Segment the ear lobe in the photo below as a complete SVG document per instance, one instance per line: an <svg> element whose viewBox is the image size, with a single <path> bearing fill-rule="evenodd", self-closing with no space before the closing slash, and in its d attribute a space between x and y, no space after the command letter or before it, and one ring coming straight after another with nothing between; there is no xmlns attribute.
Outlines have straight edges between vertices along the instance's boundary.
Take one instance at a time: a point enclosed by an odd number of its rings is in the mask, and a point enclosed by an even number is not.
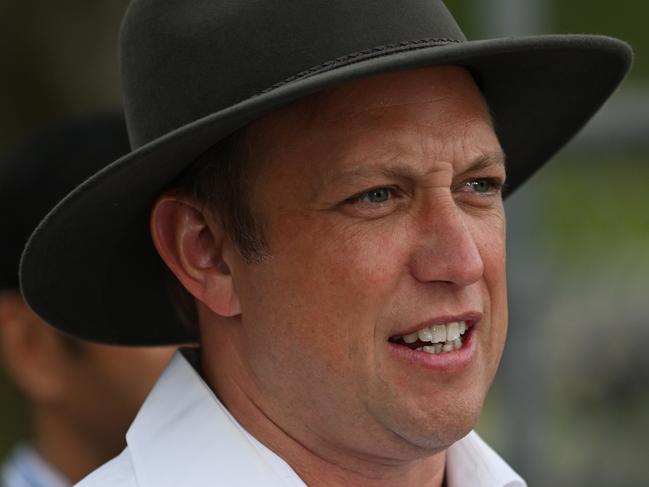
<svg viewBox="0 0 649 487"><path fill-rule="evenodd" d="M186 290L213 312L221 316L228 317L240 314L239 300L233 285L232 275L229 268L223 259L223 248L230 243L221 223L212 217L208 210L191 198L174 194L164 194L159 197L154 206L151 217L151 232L155 247L163 260Z"/></svg>

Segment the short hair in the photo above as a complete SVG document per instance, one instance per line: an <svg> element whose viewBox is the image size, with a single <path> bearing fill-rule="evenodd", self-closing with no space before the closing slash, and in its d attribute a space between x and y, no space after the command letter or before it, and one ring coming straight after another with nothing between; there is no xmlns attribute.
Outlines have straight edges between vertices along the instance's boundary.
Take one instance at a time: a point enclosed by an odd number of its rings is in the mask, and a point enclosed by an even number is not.
<svg viewBox="0 0 649 487"><path fill-rule="evenodd" d="M197 158L166 190L193 197L207 209L217 214L227 235L247 263L260 263L268 256L263 217L252 203L250 188L251 161L244 142L247 130L243 128L221 140ZM197 331L198 321L195 300L169 270L167 284L169 296L181 322L193 332Z"/></svg>

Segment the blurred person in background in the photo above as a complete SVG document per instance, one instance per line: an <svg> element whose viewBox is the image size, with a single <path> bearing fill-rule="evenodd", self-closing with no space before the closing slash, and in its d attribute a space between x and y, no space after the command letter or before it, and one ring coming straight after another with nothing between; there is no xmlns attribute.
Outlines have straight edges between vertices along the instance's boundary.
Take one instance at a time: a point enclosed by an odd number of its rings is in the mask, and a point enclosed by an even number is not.
<svg viewBox="0 0 649 487"><path fill-rule="evenodd" d="M171 347L140 348L97 345L64 335L41 319L27 306L19 290L18 273L20 254L29 235L44 215L75 186L113 160L130 150L122 115L105 115L58 126L23 145L0 161L0 210L3 232L0 242L0 336L1 356L8 375L29 403L32 420L31 442L17 446L1 468L2 487L61 487L73 484L97 467L120 452L125 446L124 436L140 405L173 351Z"/></svg>

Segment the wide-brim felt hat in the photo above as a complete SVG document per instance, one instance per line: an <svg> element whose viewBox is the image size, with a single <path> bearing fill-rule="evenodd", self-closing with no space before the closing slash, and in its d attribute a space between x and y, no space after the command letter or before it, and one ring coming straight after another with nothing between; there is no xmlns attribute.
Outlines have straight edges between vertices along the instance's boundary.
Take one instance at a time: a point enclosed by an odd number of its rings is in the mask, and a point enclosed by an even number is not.
<svg viewBox="0 0 649 487"><path fill-rule="evenodd" d="M67 196L42 222L26 247L21 266L22 289L31 307L66 333L98 342L136 345L193 342L197 337L179 323L167 293L164 265L154 249L149 231L150 212L156 196L205 151L227 135L275 109L309 95L352 80L387 72L439 65L460 65L471 71L489 106L501 144L506 154L509 186L512 192L580 130L616 88L628 70L632 57L630 46L614 38L586 35L561 35L467 41L441 0L307 0L293 1L193 0L132 0L123 22L120 36L123 97L133 151L96 174Z"/></svg>

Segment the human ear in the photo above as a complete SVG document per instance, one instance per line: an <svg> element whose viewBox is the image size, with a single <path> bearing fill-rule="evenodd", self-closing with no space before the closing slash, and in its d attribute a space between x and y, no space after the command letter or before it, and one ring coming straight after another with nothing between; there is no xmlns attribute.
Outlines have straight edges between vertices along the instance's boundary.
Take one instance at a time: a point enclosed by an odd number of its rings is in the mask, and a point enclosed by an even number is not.
<svg viewBox="0 0 649 487"><path fill-rule="evenodd" d="M240 303L233 284L233 278L225 255L235 255L226 248L232 245L226 234L225 229L218 218L214 218L210 212L193 198L165 192L157 199L152 211L150 225L154 244L161 258L188 292L213 312L224 317L231 317L240 314Z"/></svg>

